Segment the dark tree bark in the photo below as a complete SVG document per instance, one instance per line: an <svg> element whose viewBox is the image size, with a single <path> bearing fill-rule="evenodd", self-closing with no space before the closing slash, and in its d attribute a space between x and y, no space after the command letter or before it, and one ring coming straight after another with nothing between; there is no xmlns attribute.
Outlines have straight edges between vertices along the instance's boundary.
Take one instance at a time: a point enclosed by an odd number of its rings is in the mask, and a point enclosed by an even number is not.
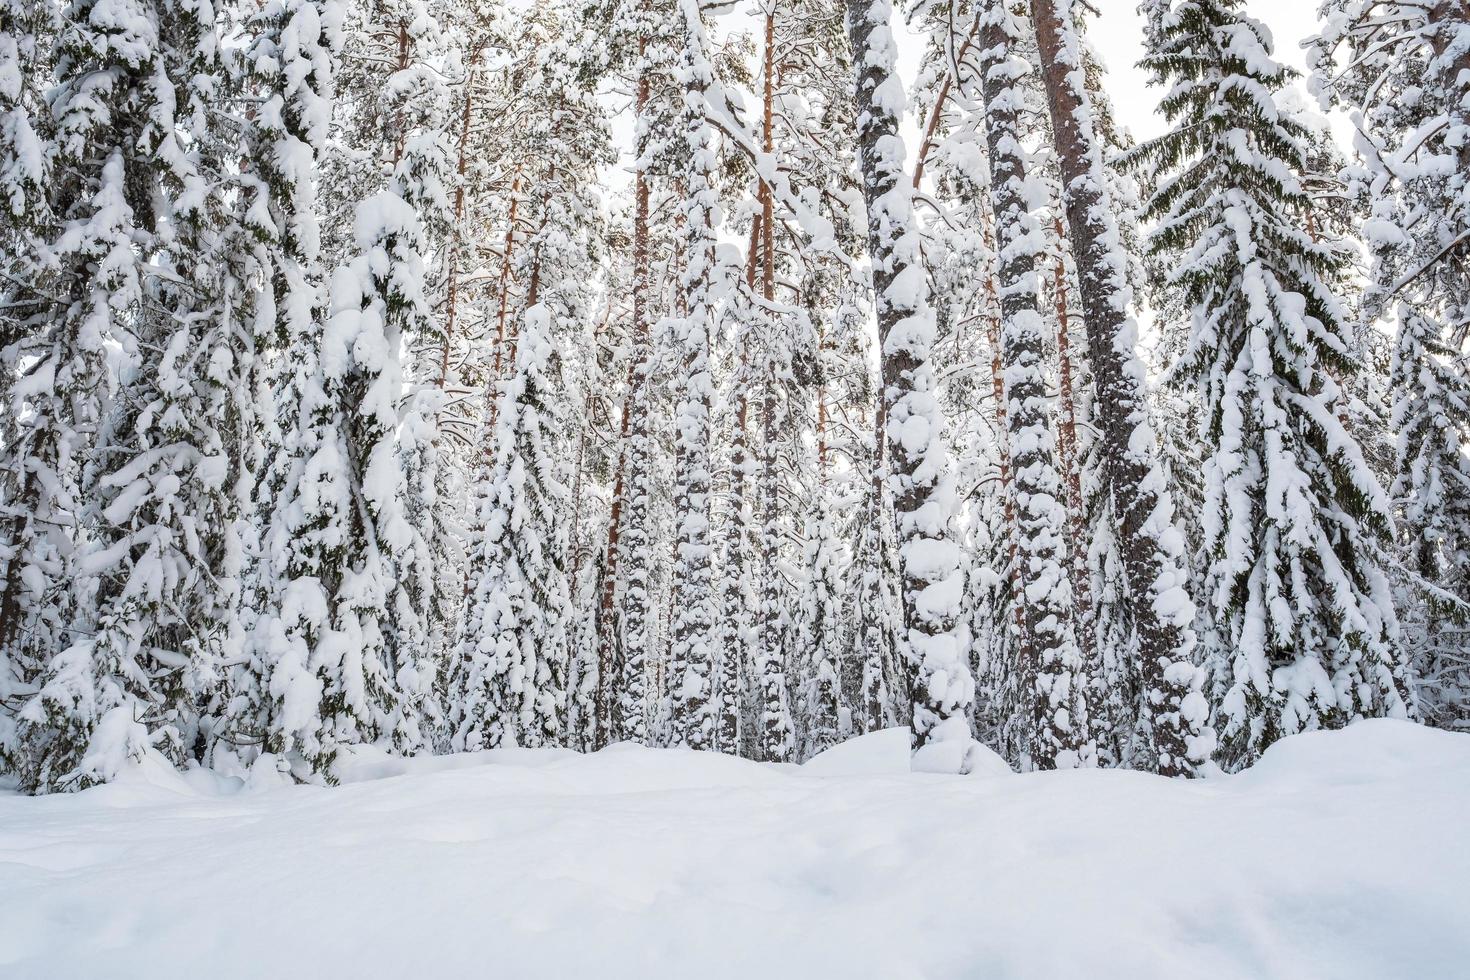
<svg viewBox="0 0 1470 980"><path fill-rule="evenodd" d="M1173 508L1158 460L1158 446L1146 412L1144 368L1136 352L1137 328L1127 309L1131 298L1113 205L1108 194L1102 154L1084 84L1081 50L1074 19L1073 0L1033 0L1032 9L1062 182L1065 214L1076 267L1094 377L1104 474L1120 529L1119 540L1127 594L1136 632L1145 717L1157 770L1164 775L1191 775L1213 748L1214 738L1208 731L1199 673L1189 660L1194 641L1185 573L1168 538L1173 535Z"/></svg>

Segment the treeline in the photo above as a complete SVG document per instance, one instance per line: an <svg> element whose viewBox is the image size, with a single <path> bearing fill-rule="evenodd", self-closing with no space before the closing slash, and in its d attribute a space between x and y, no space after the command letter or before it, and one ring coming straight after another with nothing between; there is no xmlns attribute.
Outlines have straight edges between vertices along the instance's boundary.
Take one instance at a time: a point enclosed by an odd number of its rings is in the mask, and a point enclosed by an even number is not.
<svg viewBox="0 0 1470 980"><path fill-rule="evenodd" d="M1470 97L1470 3L1326 0L1309 87L1357 128L1350 154L1295 99L1268 32L1233 0L1145 0L1147 57L1168 131L1139 145L1116 122L1078 0L929 0L903 14L926 41L918 80L901 79L888 0L781 0L752 7L695 0L552 0L527 6L454 0L0 0L0 759L24 791L76 790L109 779L146 750L234 774L258 765L319 781L352 745L409 753L558 744L588 751L622 739L793 762L860 731L909 724L923 767L962 770L976 738L1023 768L1126 766L1178 776L1247 765L1278 737L1377 715L1470 726ZM903 146L904 113L920 121L918 147Z"/></svg>

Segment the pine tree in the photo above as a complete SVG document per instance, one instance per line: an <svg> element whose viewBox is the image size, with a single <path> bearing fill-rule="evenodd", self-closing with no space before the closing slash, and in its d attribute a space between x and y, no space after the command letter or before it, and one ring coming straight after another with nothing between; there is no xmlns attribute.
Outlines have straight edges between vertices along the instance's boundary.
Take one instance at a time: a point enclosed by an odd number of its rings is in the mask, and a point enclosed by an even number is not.
<svg viewBox="0 0 1470 980"><path fill-rule="evenodd" d="M681 119L688 156L683 175L684 264L680 314L674 323L675 345L680 361L675 423L676 450L674 504L677 527L677 554L672 598L674 619L671 657L671 683L676 740L693 749L710 748L714 742L715 598L712 590L710 512L711 473L710 416L713 393L710 352L717 302L716 236L718 196L714 185L715 159L705 100L714 73L706 55L707 43L697 0L681 0L677 17L683 42L676 71L686 84Z"/></svg>
<svg viewBox="0 0 1470 980"><path fill-rule="evenodd" d="M1038 768L1067 768L1091 763L1095 752L1088 734L1085 675L1073 628L1071 579L1066 569L1067 524L1046 395L1044 324L1038 311L1039 267L1045 240L1040 223L1027 204L1040 198L1039 188L1030 185L1018 125L1022 99L1018 82L1030 71L1019 50L1022 20L1004 0L994 0L981 19L980 43L993 207L1000 263L998 272L1007 423L1016 506L1016 532L1025 619L1019 655L1034 684L1031 760Z"/></svg>
<svg viewBox="0 0 1470 980"><path fill-rule="evenodd" d="M961 590L956 544L948 537L954 495L929 358L936 328L928 303L907 185L903 178L903 151L896 120L904 98L895 70L896 54L891 32L891 9L886 0L848 0L847 27L857 77L858 155L868 216L868 246L882 355L886 424L894 502L904 571L903 606L914 673L914 736L920 747L930 742L969 742L968 712L975 692L963 640L955 624Z"/></svg>
<svg viewBox="0 0 1470 980"><path fill-rule="evenodd" d="M1209 447L1201 521L1209 557L1207 613L1219 632L1224 648L1209 651L1225 765L1246 765L1275 739L1303 730L1340 725L1360 715L1404 715L1403 673L1395 646L1397 627L1386 578L1376 563L1371 542L1389 528L1388 502L1338 415L1342 378L1352 372L1350 331L1328 281L1345 258L1336 241L1316 241L1301 225L1313 206L1301 186L1308 134L1271 97L1290 74L1273 60L1266 28L1240 13L1236 0L1181 0L1156 23L1145 64L1160 81L1174 81L1161 106L1174 128L1138 150L1163 172L1147 212L1160 221L1151 245L1175 261L1171 281L1192 311L1189 340L1171 375L1194 386L1201 403L1202 438Z"/></svg>
<svg viewBox="0 0 1470 980"><path fill-rule="evenodd" d="M1137 639L1145 727L1149 741L1148 766L1166 775L1189 775L1214 752L1215 740L1208 726L1208 707L1201 690L1202 674L1190 661L1195 639L1190 624L1194 612L1181 562L1182 542L1173 523L1173 507L1159 467L1157 442L1146 411L1144 368L1136 353L1137 326L1128 312L1131 296L1126 277L1128 271L1085 80L1083 50L1078 37L1075 0L1032 0L1032 14L1061 178L1067 227L1087 329L1107 486L1120 531L1118 543L1132 623Z"/></svg>

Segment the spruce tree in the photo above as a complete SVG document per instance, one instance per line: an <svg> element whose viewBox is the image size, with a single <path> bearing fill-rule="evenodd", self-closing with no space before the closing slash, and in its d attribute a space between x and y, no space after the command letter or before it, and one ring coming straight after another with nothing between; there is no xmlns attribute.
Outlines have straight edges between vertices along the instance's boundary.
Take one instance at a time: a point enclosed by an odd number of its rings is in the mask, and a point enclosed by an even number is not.
<svg viewBox="0 0 1470 980"><path fill-rule="evenodd" d="M460 682L451 693L458 703L458 723L452 743L456 750L562 744L570 614L566 564L569 524L568 488L561 446L562 392L549 307L537 303L526 310L520 326L514 371L501 388L494 432L486 434L487 465L478 483L476 524L483 529L473 554L460 645Z"/></svg>
<svg viewBox="0 0 1470 980"><path fill-rule="evenodd" d="M57 221L43 250L52 266L50 324L19 353L37 359L25 382L11 391L29 417L15 447L20 471L35 481L16 500L31 511L11 549L14 561L23 561L22 588L40 608L40 619L20 624L28 640L46 645L22 657L37 667L36 689L17 714L21 784L29 790L78 789L110 777L127 757L138 757L153 741L140 707L157 696L152 658L131 671L126 637L110 637L111 613L98 601L99 575L81 558L98 553L94 491L100 478L98 447L110 442L115 384L108 368L108 347L115 346L126 360L136 361L139 341L133 327L143 308L143 256L156 232L154 164L144 150L149 132L171 108L171 84L159 34L159 10L155 4L120 11L88 0L77 0L64 10L56 41L48 165L54 176L49 209Z"/></svg>
<svg viewBox="0 0 1470 980"><path fill-rule="evenodd" d="M1470 134L1470 7L1460 0L1429 3L1328 0L1323 30L1309 45L1313 84L1324 104L1348 110L1356 120L1363 238L1373 260L1362 304L1362 319L1385 318L1397 324L1388 391L1397 443L1391 488L1398 514L1399 546L1406 572L1399 595L1406 647L1413 651L1425 719L1448 727L1467 725L1467 654L1470 650L1470 622L1457 516L1470 511L1470 486L1464 479L1466 345L1470 316Z"/></svg>
<svg viewBox="0 0 1470 980"><path fill-rule="evenodd" d="M350 371L357 314L363 299L361 281L344 275L333 310L328 307L315 168L325 149L332 117L344 11L334 0L272 0L249 21L250 45L244 56L250 89L261 99L246 135L249 172L259 178L248 220L264 244L265 281L256 322L257 347L271 354L267 412L263 419L269 447L258 504L261 511L260 567L253 573L259 614L252 628L249 663L234 671L230 712L237 740L279 757L301 778L326 778L342 744L377 737L379 693L391 690L377 655L380 637L363 635L360 600L372 605L376 596L341 594L344 580L362 570L351 567L351 552L364 541L354 498L342 406L369 383ZM322 329L332 312L341 313L332 331ZM367 639L372 645L365 660L358 645Z"/></svg>
<svg viewBox="0 0 1470 980"><path fill-rule="evenodd" d="M50 116L42 97L51 77L55 7L8 0L0 6L0 393L5 409L0 429L0 577L0 766L12 772L18 764L15 714L26 702L60 625L44 606L47 591L60 581L55 547L64 543L64 525L48 520L54 501L43 479L50 467L31 465L37 451L49 454L51 417L29 409L32 399L49 399L56 354L53 311L42 266L45 242L52 229L48 144Z"/></svg>
<svg viewBox="0 0 1470 980"><path fill-rule="evenodd" d="M1390 425L1397 434L1394 498L1402 503L1402 534L1410 559L1409 568L1419 581L1422 627L1417 631L1415 666L1421 704L1426 719L1450 728L1470 725L1470 664L1463 655L1470 626L1470 430L1470 382L1465 378L1464 356L1444 343L1439 327L1405 302L1398 309L1398 328L1389 381L1394 398Z"/></svg>
<svg viewBox="0 0 1470 980"><path fill-rule="evenodd" d="M1314 206L1301 187L1308 133L1272 99L1290 74L1272 58L1267 29L1241 12L1237 0L1179 0L1154 23L1145 64L1160 82L1173 83L1161 105L1172 130L1138 149L1160 172L1146 213L1159 221L1150 246L1171 259L1171 283L1191 309L1190 336L1170 375L1196 392L1206 446L1201 523L1209 562L1205 603L1222 645L1207 652L1225 765L1246 765L1274 740L1299 731L1338 726L1360 716L1406 714L1403 673L1387 580L1375 559L1374 540L1389 528L1388 502L1339 416L1343 378L1352 372L1350 329L1328 283L1346 259L1338 242L1317 240L1302 226Z"/></svg>
<svg viewBox="0 0 1470 980"><path fill-rule="evenodd" d="M139 363L122 377L98 456L89 510L95 537L83 560L97 575L96 626L90 640L101 683L108 673L139 699L131 714L176 761L210 752L220 735L217 714L222 665L238 656L240 643L242 528L250 482L242 428L254 411L247 396L251 360L248 286L233 188L233 132L211 114L211 103L233 90L221 57L211 8L169 2L158 6L163 73L173 84L156 90L140 147L153 161L159 199L139 312L133 324Z"/></svg>

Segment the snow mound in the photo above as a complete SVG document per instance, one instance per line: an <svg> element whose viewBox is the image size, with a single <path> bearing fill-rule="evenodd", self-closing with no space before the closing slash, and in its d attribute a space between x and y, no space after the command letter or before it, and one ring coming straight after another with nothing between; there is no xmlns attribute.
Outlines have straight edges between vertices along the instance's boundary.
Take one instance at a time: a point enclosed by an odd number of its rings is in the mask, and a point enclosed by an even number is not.
<svg viewBox="0 0 1470 980"><path fill-rule="evenodd" d="M1056 978L1447 978L1463 976L1470 954L1470 850L1462 843L1470 799L1470 737L1380 721L1284 741L1251 773L1189 783L1123 771L1046 772L991 779L903 772L899 729L845 745L802 767L768 766L709 753L624 746L590 755L524 750L391 762L355 753L336 789L163 771L145 763L107 787L41 799L0 792L0 975L9 980L98 977L120 980L452 976L648 978ZM995 770L984 754L972 758L971 771Z"/></svg>
<svg viewBox="0 0 1470 980"><path fill-rule="evenodd" d="M1466 753L1467 736L1394 719L1364 720L1341 730L1303 733L1273 744L1255 766L1236 777L1236 783L1255 787L1273 785L1291 790L1330 785L1354 785L1414 772L1457 772L1463 777L1470 777L1470 753Z"/></svg>
<svg viewBox="0 0 1470 980"><path fill-rule="evenodd" d="M966 760L967 772L973 776L991 777L1015 775L1009 764L998 752L976 741L972 746Z"/></svg>
<svg viewBox="0 0 1470 980"><path fill-rule="evenodd" d="M908 728L900 727L866 734L835 745L807 761L800 769L804 773L823 777L868 776L907 774L910 770L910 732Z"/></svg>

